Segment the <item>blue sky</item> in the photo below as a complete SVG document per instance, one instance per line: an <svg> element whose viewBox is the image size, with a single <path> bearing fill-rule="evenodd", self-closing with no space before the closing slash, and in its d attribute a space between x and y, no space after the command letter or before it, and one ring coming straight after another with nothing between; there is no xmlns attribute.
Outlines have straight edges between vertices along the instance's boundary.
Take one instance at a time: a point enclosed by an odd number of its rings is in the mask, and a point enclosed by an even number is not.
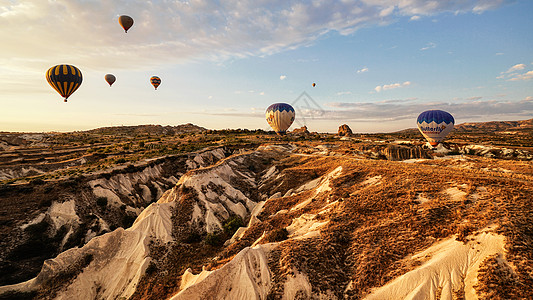
<svg viewBox="0 0 533 300"><path fill-rule="evenodd" d="M457 123L499 120L519 120L533 118L533 1L474 0L454 1L391 0L293 1L205 1L201 0L183 1L24 1L0 0L0 38L4 41L0 50L0 131L72 131L107 126L149 124L176 125L190 122L208 128L268 128L263 113L271 103L282 102L294 104L297 116L292 128L307 125L310 131L335 132L341 124L347 124L356 132L386 132L415 127L417 114L428 109L443 109L454 115ZM64 63L75 65L83 72L83 85L65 102L46 82L44 73L50 66ZM117 20L122 13L135 18L135 25L125 35ZM157 92L150 86L149 77L158 75L163 80ZM103 79L106 73L113 73L118 79L111 89Z"/></svg>

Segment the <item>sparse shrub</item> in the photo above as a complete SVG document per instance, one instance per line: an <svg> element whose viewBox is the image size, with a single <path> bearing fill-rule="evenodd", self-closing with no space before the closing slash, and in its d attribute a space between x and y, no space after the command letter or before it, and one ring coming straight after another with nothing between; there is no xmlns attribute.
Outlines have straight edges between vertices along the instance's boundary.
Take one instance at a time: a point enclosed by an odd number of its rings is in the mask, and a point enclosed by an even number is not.
<svg viewBox="0 0 533 300"><path fill-rule="evenodd" d="M45 183L45 181L43 179L39 178L34 178L36 179L32 179L30 182L30 184L35 185L41 185Z"/></svg>
<svg viewBox="0 0 533 300"><path fill-rule="evenodd" d="M115 161L116 164L121 164L126 163L126 159L122 158L120 158L116 160Z"/></svg>
<svg viewBox="0 0 533 300"><path fill-rule="evenodd" d="M0 295L0 300L27 300L36 299L37 293L36 291L26 292L12 291L8 291L8 292L1 294Z"/></svg>
<svg viewBox="0 0 533 300"><path fill-rule="evenodd" d="M244 223L241 217L237 215L236 215L232 217L231 217L227 220L226 221L223 226L224 232L231 236L232 235L237 231L239 227L243 227L244 225Z"/></svg>
<svg viewBox="0 0 533 300"><path fill-rule="evenodd" d="M107 206L108 202L108 201L107 197L98 197L96 200L96 204L101 207L104 208Z"/></svg>
<svg viewBox="0 0 533 300"><path fill-rule="evenodd" d="M122 217L122 223L124 228L128 228L132 226L137 217L135 216L129 215L127 214Z"/></svg>
<svg viewBox="0 0 533 300"><path fill-rule="evenodd" d="M151 275L157 272L158 270L157 265L152 261L151 260L147 268L146 269L145 273L148 275Z"/></svg>
<svg viewBox="0 0 533 300"><path fill-rule="evenodd" d="M220 231L216 233L208 233L205 239L205 243L208 245L215 247L221 246L223 242Z"/></svg>
<svg viewBox="0 0 533 300"><path fill-rule="evenodd" d="M129 164L126 168L125 170L129 173L136 172L137 170L137 169L133 164Z"/></svg>
<svg viewBox="0 0 533 300"><path fill-rule="evenodd" d="M45 233L48 229L50 225L47 221L43 219L41 222L34 224L32 224L28 226L24 229L25 233L29 234L32 237L36 237L41 235Z"/></svg>
<svg viewBox="0 0 533 300"><path fill-rule="evenodd" d="M193 232L189 234L184 241L184 242L189 244L196 243L201 241L201 236L197 232Z"/></svg>
<svg viewBox="0 0 533 300"><path fill-rule="evenodd" d="M50 207L52 203L52 200L50 199L41 199L38 205L39 208L48 207Z"/></svg>
<svg viewBox="0 0 533 300"><path fill-rule="evenodd" d="M459 155L460 154L459 150L455 150L448 152L448 155Z"/></svg>
<svg viewBox="0 0 533 300"><path fill-rule="evenodd" d="M285 240L288 238L288 231L285 229L287 228L280 228L272 231L267 235L266 240L269 242L277 242Z"/></svg>

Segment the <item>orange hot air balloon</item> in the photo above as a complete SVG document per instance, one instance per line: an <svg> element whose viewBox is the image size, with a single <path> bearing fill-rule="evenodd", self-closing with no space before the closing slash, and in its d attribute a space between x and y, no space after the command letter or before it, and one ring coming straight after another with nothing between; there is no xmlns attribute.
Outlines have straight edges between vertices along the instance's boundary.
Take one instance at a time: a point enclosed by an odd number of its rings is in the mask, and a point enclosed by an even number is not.
<svg viewBox="0 0 533 300"><path fill-rule="evenodd" d="M316 83L312 83L312 86L315 87L316 85Z"/></svg>
<svg viewBox="0 0 533 300"><path fill-rule="evenodd" d="M78 89L82 82L82 74L80 70L74 66L70 65L62 64L50 68L46 73L46 78L48 82L59 94L65 98L63 102L67 102L68 97Z"/></svg>
<svg viewBox="0 0 533 300"><path fill-rule="evenodd" d="M126 33L132 27L134 23L134 20L129 16L125 15L121 15L118 20L120 25L122 26Z"/></svg>
<svg viewBox="0 0 533 300"><path fill-rule="evenodd" d="M156 90L157 90L157 88L160 84L161 83L161 79L160 78L156 76L152 76L150 79L151 84L153 85Z"/></svg>
<svg viewBox="0 0 533 300"><path fill-rule="evenodd" d="M112 74L106 74L105 77L106 82L108 83L110 87L111 87L114 82L116 81L116 77Z"/></svg>

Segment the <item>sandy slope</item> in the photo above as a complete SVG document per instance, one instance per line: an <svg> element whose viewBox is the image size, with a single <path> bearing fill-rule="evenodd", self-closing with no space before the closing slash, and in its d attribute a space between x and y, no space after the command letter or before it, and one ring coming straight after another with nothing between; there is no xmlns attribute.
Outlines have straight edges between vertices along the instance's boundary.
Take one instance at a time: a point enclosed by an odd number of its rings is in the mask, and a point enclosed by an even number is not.
<svg viewBox="0 0 533 300"><path fill-rule="evenodd" d="M464 293L465 299L478 299L474 287L477 283L478 270L480 265L488 256L496 254L504 255L505 238L501 235L486 231L473 237L466 244L458 241L453 237L439 242L427 249L410 257L410 259L423 262L421 266L395 279L384 286L373 291L366 299L441 299L445 300L452 299L458 294Z"/></svg>

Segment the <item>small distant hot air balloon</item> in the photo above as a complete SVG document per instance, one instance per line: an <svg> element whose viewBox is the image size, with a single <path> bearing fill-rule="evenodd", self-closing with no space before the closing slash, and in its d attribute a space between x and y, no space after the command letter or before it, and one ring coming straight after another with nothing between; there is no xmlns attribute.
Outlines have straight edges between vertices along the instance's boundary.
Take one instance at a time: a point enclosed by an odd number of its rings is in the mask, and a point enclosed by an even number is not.
<svg viewBox="0 0 533 300"><path fill-rule="evenodd" d="M312 83L312 86L315 87L316 85L316 83Z"/></svg>
<svg viewBox="0 0 533 300"><path fill-rule="evenodd" d="M285 103L276 103L269 106L266 111L266 119L268 123L272 128L278 135L283 135L293 122L295 118L295 112L294 108L290 105Z"/></svg>
<svg viewBox="0 0 533 300"><path fill-rule="evenodd" d="M126 33L132 27L134 23L134 20L129 16L125 15L121 15L118 20L120 25L122 26Z"/></svg>
<svg viewBox="0 0 533 300"><path fill-rule="evenodd" d="M68 97L78 89L82 82L82 74L80 70L74 66L70 65L62 64L50 68L46 73L46 78L48 82L61 96L65 98L63 102L67 102Z"/></svg>
<svg viewBox="0 0 533 300"><path fill-rule="evenodd" d="M152 76L150 79L151 84L153 85L156 90L157 90L157 88L160 84L161 83L161 79L160 78L156 76Z"/></svg>
<svg viewBox="0 0 533 300"><path fill-rule="evenodd" d="M423 112L418 116L417 123L419 129L422 134L434 148L453 130L455 121L453 117L450 113L440 110L429 110L424 112Z"/></svg>
<svg viewBox="0 0 533 300"><path fill-rule="evenodd" d="M114 82L116 81L116 77L112 74L106 74L105 77L106 82L108 83L110 87L111 87Z"/></svg>

